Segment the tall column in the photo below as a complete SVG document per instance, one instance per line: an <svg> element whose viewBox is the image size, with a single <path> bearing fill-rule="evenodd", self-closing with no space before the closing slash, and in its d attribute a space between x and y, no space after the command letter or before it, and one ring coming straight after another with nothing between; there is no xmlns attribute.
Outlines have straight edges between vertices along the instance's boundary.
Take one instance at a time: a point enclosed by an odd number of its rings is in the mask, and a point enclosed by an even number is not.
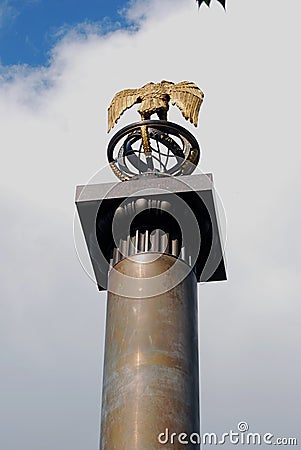
<svg viewBox="0 0 301 450"><path fill-rule="evenodd" d="M159 433L165 433L161 441L166 439L167 428L170 442L170 433L199 433L199 392L197 294L197 281L193 272L187 270L187 264L171 255L156 253L140 253L117 262L109 274L106 329L100 450L134 450L179 449L183 447L174 436L172 445L163 445L158 442ZM181 281L169 290L171 276ZM199 446L190 444L184 448L199 448ZM165 285L168 290L164 291ZM174 267L174 271L169 270Z"/></svg>
<svg viewBox="0 0 301 450"><path fill-rule="evenodd" d="M196 125L204 94L193 82L184 81L178 84L164 80L159 83L150 82L138 89L126 89L115 94L108 110L109 131L125 110L137 103L141 103L138 110L142 120L118 130L108 144L107 155L110 166L122 183L103 183L77 187L76 202L98 289L108 291L100 450L155 450L163 448L171 450L198 448L199 422L199 392L197 298L197 282L226 280L226 274L215 204L212 174L192 175L200 158L199 144L193 135L183 127L167 120L168 101L179 107L185 119ZM151 120L156 113L160 120Z"/></svg>

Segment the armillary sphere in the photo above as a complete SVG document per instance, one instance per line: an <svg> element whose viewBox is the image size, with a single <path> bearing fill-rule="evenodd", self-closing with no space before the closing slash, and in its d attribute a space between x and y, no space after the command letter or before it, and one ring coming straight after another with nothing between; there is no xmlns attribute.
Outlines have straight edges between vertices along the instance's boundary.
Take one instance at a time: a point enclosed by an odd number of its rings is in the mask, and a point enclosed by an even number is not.
<svg viewBox="0 0 301 450"><path fill-rule="evenodd" d="M192 173L199 161L200 155L200 148L195 138L189 131L182 127L171 122L159 120L145 120L128 125L115 134L109 143L107 152L108 160L113 171L117 177L124 181L144 173L151 173L171 175L187 175ZM145 148L145 136L146 132L148 143L147 148Z"/></svg>

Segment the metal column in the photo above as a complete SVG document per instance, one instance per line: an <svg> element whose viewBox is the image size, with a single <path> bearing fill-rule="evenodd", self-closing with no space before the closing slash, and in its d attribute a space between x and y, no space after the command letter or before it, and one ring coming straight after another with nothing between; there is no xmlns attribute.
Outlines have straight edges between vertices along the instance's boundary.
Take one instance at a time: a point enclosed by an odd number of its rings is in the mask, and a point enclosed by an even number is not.
<svg viewBox="0 0 301 450"><path fill-rule="evenodd" d="M110 167L122 183L103 183L77 187L76 203L98 290L108 290L100 450L174 450L199 448L198 440L200 432L199 415L199 388L197 302L197 282L221 281L226 279L223 251L215 205L212 174L191 175L200 160L200 147L194 136L183 127L167 120L169 101L179 107L185 119L196 125L204 94L193 82L185 81L176 83L164 80L159 83L150 82L136 90L128 89L118 92L113 98L108 110L108 128L111 129L125 110L137 103L141 103L138 110L142 121L128 125L116 132L108 144L107 155ZM160 120L151 120L156 113Z"/></svg>
<svg viewBox="0 0 301 450"><path fill-rule="evenodd" d="M158 440L158 435L168 429L168 433L199 433L199 390L197 300L197 280L192 270L187 277L187 264L173 256L157 253L142 253L119 261L109 273L103 389L100 450L128 450L183 449L176 439L173 445L161 445ZM176 261L179 278L186 276L178 285L164 293L164 285L169 285L170 269ZM141 292L141 298L120 295L115 291L130 292L129 280L132 280L133 292ZM158 289L158 283L162 285L162 294L153 296L151 285ZM191 443L184 448L200 448ZM145 284L144 279L153 279L153 283Z"/></svg>

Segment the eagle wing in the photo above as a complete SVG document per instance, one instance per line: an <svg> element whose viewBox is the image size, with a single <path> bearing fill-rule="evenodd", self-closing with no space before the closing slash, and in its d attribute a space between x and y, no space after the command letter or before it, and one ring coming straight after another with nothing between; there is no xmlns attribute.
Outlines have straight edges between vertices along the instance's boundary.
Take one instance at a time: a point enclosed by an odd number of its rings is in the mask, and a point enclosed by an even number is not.
<svg viewBox="0 0 301 450"><path fill-rule="evenodd" d="M184 81L174 85L170 87L169 92L171 103L179 108L186 120L188 120L196 126L197 126L198 120L199 111L204 97L204 93L192 82Z"/></svg>
<svg viewBox="0 0 301 450"><path fill-rule="evenodd" d="M120 117L124 112L126 110L132 107L136 103L138 102L139 97L140 93L140 89L127 89L119 92L114 96L108 109L108 133L112 129L117 122Z"/></svg>

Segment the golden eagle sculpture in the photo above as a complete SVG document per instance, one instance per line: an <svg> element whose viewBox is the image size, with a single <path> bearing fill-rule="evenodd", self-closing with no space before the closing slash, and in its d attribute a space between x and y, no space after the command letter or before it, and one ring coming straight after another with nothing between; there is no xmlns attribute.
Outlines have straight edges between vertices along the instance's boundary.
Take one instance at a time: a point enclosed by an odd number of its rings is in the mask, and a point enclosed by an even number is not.
<svg viewBox="0 0 301 450"><path fill-rule="evenodd" d="M128 89L118 92L114 97L108 109L108 132L112 129L124 112L135 104L140 104L138 110L142 120L149 120L151 116L156 113L160 120L167 120L167 114L169 107L169 102L179 108L186 120L188 120L196 126L197 126L199 111L204 97L203 93L194 82L184 81L176 84L169 81L162 80L159 84L151 82L138 89Z"/></svg>

